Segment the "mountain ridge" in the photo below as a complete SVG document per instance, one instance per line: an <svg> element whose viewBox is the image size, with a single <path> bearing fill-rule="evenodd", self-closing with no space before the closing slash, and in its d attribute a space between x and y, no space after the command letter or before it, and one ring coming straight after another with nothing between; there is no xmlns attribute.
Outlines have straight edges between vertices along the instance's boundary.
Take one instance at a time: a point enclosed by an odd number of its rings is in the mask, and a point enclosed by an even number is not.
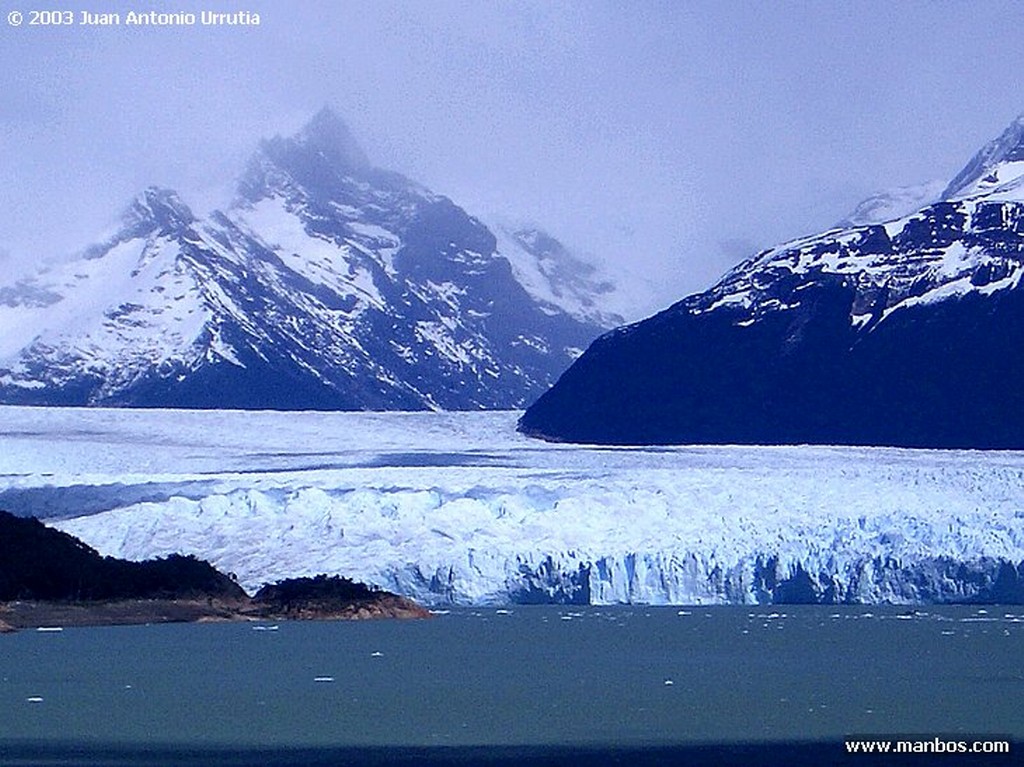
<svg viewBox="0 0 1024 767"><path fill-rule="evenodd" d="M1024 358L1007 339L1024 339L1024 299L1019 288L1024 266L1024 164L1019 161L1021 119L981 150L956 178L957 195L888 221L829 230L764 250L733 268L712 289L687 297L653 317L602 336L522 417L519 427L529 435L572 441L642 444L662 442L859 444L916 447L1024 448L1024 399L1008 383L1024 375Z"/></svg>
<svg viewBox="0 0 1024 767"><path fill-rule="evenodd" d="M107 240L87 249L81 258L0 289L0 403L303 409L468 409L522 406L542 392L586 345L618 318L587 310L587 300L573 301L524 283L498 248L494 233L458 205L395 172L374 168L339 117L325 108L294 136L262 140L238 181L236 198L230 207L199 218L174 191L151 186L138 195L125 212L120 229ZM572 286L577 296L605 286L587 280L586 267L563 248L552 256L583 277Z"/></svg>

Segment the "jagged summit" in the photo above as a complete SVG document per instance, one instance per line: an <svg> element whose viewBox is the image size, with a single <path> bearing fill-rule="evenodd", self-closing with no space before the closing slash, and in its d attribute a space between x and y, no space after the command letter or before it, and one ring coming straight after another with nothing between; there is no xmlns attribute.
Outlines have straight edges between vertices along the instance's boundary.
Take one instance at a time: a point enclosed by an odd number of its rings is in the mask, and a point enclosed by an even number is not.
<svg viewBox="0 0 1024 767"><path fill-rule="evenodd" d="M168 230L191 224L196 220L194 214L175 191L157 186L150 186L136 197L121 217L125 227L140 234L153 231L157 228Z"/></svg>
<svg viewBox="0 0 1024 767"><path fill-rule="evenodd" d="M341 167L357 170L369 168L371 164L362 149L351 133L346 123L329 107L325 106L300 130L292 140L299 145L321 154L331 163Z"/></svg>
<svg viewBox="0 0 1024 767"><path fill-rule="evenodd" d="M1024 185L1024 113L1011 123L1000 136L990 142L977 152L952 181L934 180L924 183L893 188L874 194L860 202L853 211L837 223L836 227L845 228L884 223L902 218L937 202L961 199L978 195L988 195L998 191L1007 199L1024 200L1024 193L1018 188Z"/></svg>
<svg viewBox="0 0 1024 767"><path fill-rule="evenodd" d="M173 191L151 187L135 198L115 236L87 249L83 258L10 286L0 284L0 403L299 409L465 409L521 407L541 393L606 326L590 293L606 288L566 251L534 252L519 247L511 257L499 251L494 233L453 202L395 173L372 168L341 119L325 108L295 135L261 142L239 184L237 198L229 208L198 219ZM533 270L518 268L532 260L539 264Z"/></svg>
<svg viewBox="0 0 1024 767"><path fill-rule="evenodd" d="M278 194L290 194L287 189L298 189L303 196L319 199L336 199L355 194L359 184L369 182L373 187L390 192L411 189L421 195L428 192L397 173L376 168L371 163L343 120L330 107L324 107L302 128L292 136L277 136L260 142L237 185L238 203L245 204Z"/></svg>
<svg viewBox="0 0 1024 767"><path fill-rule="evenodd" d="M965 197L994 190L1021 177L1024 173L1024 114L1020 114L1004 131L1000 136L984 146L954 178L940 195L940 199L949 200Z"/></svg>

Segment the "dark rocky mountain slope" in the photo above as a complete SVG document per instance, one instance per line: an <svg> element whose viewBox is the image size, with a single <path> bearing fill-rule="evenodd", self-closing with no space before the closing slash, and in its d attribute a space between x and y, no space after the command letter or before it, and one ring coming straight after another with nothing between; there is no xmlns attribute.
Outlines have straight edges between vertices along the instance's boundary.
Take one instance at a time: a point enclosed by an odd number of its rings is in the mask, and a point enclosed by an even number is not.
<svg viewBox="0 0 1024 767"><path fill-rule="evenodd" d="M1024 289L1024 120L1023 116L980 152L942 193L944 198L895 220L834 229L763 251L731 271L712 289L685 299L652 318L605 334L521 417L520 430L546 439L611 444L702 443L809 443L951 448L1023 448L1024 434Z"/></svg>

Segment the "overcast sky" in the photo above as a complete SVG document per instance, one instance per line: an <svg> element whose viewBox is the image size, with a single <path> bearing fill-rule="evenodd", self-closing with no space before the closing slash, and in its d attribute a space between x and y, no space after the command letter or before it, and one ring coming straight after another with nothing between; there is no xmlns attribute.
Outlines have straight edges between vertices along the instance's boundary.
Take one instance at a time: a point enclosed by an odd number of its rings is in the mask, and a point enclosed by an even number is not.
<svg viewBox="0 0 1024 767"><path fill-rule="evenodd" d="M1019 43L1024 6L1013 2L684 2L441 2L260 2L256 0L61 3L59 7L103 11L251 10L262 16L257 28L44 28L6 24L9 10L30 10L23 0L3 0L0 33L0 266L9 272L80 249L104 232L138 190L152 184L176 188L198 213L227 202L234 181L260 137L293 133L320 107L328 103L344 118L375 164L400 171L452 199L473 214L534 221L582 252L648 279L656 288L638 316L710 285L725 270L754 251L832 225L872 191L951 176L1023 109L1024 46Z"/></svg>

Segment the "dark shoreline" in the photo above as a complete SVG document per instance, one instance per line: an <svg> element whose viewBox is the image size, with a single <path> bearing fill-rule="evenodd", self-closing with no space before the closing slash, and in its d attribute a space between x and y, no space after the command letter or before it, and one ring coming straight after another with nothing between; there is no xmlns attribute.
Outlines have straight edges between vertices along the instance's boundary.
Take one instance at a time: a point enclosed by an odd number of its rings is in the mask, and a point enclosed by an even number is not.
<svg viewBox="0 0 1024 767"><path fill-rule="evenodd" d="M369 599L327 609L290 610L268 609L249 600L187 599L134 599L87 602L64 602L22 601L0 603L0 633L47 627L121 626L166 623L241 622L295 620L420 619L431 617L429 611L408 599L388 593L381 593Z"/></svg>

